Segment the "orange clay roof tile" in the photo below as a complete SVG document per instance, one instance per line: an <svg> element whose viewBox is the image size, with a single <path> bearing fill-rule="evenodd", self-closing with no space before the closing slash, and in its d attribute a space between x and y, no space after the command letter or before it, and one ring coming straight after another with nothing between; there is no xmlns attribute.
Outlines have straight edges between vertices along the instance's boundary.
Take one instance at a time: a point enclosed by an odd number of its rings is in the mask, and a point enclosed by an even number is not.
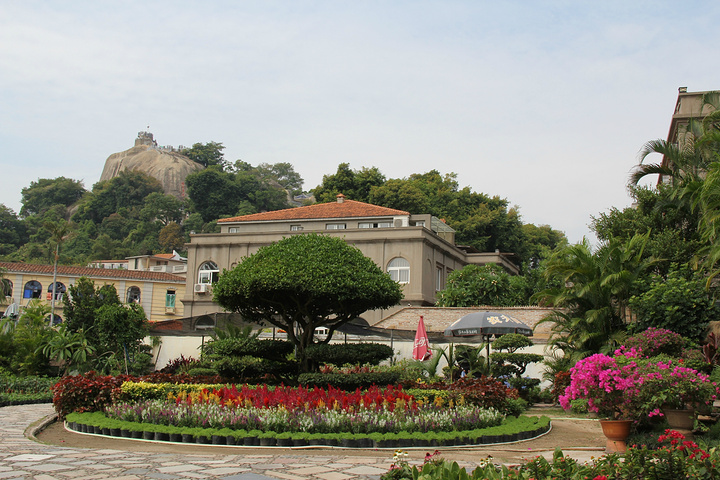
<svg viewBox="0 0 720 480"><path fill-rule="evenodd" d="M167 282L180 283L185 284L185 278L170 273L119 269L111 269L69 266L58 265L58 274L65 276L84 276L92 278L130 279ZM53 275L53 265L32 264L11 262L0 262L0 267L9 273L47 274Z"/></svg>
<svg viewBox="0 0 720 480"><path fill-rule="evenodd" d="M341 202L332 202L299 207L221 219L217 223L264 221L299 220L348 218L355 217L381 217L409 215L409 212L379 206L351 200L345 200Z"/></svg>

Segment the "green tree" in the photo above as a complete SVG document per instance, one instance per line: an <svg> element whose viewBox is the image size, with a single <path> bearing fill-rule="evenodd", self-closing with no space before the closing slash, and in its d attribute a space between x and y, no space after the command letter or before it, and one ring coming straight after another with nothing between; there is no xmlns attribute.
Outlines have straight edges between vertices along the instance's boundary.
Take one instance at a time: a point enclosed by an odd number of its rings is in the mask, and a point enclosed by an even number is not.
<svg viewBox="0 0 720 480"><path fill-rule="evenodd" d="M688 268L672 271L665 277L655 277L644 291L630 298L630 303L635 319L632 325L632 331L641 332L651 327L668 329L694 341L701 342L706 338L709 322L720 317L720 308L716 303L713 293L704 289L706 281L705 276Z"/></svg>
<svg viewBox="0 0 720 480"><path fill-rule="evenodd" d="M222 152L225 148L222 143L212 141L204 144L200 143L193 144L191 148L184 149L181 153L197 163L201 164L206 168L213 165L218 166L222 169L226 168L226 163L223 152Z"/></svg>
<svg viewBox="0 0 720 480"><path fill-rule="evenodd" d="M8 254L13 252L22 245L28 241L25 225L17 216L14 211L3 204L0 204L0 255Z"/></svg>
<svg viewBox="0 0 720 480"><path fill-rule="evenodd" d="M120 365L119 369L114 368L112 372L119 370L129 375L131 367L134 373L139 373L137 369L139 367L141 372L148 367L147 362L151 359L142 357L141 343L143 339L149 332L150 327L143 309L140 305L136 304L124 305L119 303L101 305L96 311L95 329L98 337L98 352L115 361L105 363L109 365ZM144 365L137 366L132 365L139 362Z"/></svg>
<svg viewBox="0 0 720 480"><path fill-rule="evenodd" d="M48 358L42 352L42 347L47 341L50 336L50 329L46 320L51 309L45 304L33 299L24 309L12 331L12 340L11 371L21 375L47 375L51 372Z"/></svg>
<svg viewBox="0 0 720 480"><path fill-rule="evenodd" d="M174 222L172 222L162 228L159 234L158 242L165 252L170 253L174 250L183 250L185 242L185 240L182 234L182 229L180 225Z"/></svg>
<svg viewBox="0 0 720 480"><path fill-rule="evenodd" d="M235 180L235 174L224 172L218 167L211 167L204 170L188 175L186 181L188 195L196 212L200 213L204 222L209 222L220 218L234 216L238 209L240 202L246 198L242 191L240 186Z"/></svg>
<svg viewBox="0 0 720 480"><path fill-rule="evenodd" d="M654 259L644 257L643 252L649 235L636 235L626 242L614 239L593 252L587 240L556 251L548 261L545 273L548 280L558 285L539 292L534 298L544 305L548 305L558 308L540 321L552 323L550 343L564 351L566 355L572 355L579 358L600 352L607 353L617 347L624 337L626 325L629 321L629 300L635 292L636 284L653 266Z"/></svg>
<svg viewBox="0 0 720 480"><path fill-rule="evenodd" d="M396 305L402 298L402 288L356 248L345 243L342 239L313 234L292 236L262 248L229 271L223 271L213 289L213 299L225 309L242 314L245 320L257 323L269 323L285 330L290 340L297 348L297 355L303 369L308 370L305 349L314 342L314 330L319 327L328 327L327 342L338 327L367 311Z"/></svg>
<svg viewBox="0 0 720 480"><path fill-rule="evenodd" d="M341 163L338 168L335 174L325 175L324 174L322 184L311 191L319 204L335 201L338 194L343 194L349 199L364 202L370 202L370 192L373 188L384 184L385 178L376 167L368 168L363 167L363 169L359 171L352 170L348 163Z"/></svg>
<svg viewBox="0 0 720 480"><path fill-rule="evenodd" d="M45 228L51 235L50 240L55 244L55 252L53 266L53 278L51 288L51 301L50 322L51 326L55 324L54 312L55 308L57 294L56 290L57 284L57 267L60 256L59 255L61 245L72 235L73 227L70 223L63 221L60 222L48 222L45 224Z"/></svg>
<svg viewBox="0 0 720 480"><path fill-rule="evenodd" d="M86 277L80 277L75 284L68 287L68 294L64 300L65 323L71 332L77 332L83 330L91 346L98 347L100 336L99 328L95 328L95 323L97 312L103 305L120 305L120 300L114 285L104 285L96 288L93 281Z"/></svg>
<svg viewBox="0 0 720 480"><path fill-rule="evenodd" d="M156 221L165 226L172 222L179 223L184 219L184 202L171 195L165 194L158 192L152 192L144 199L144 203L140 215L143 221Z"/></svg>
<svg viewBox="0 0 720 480"><path fill-rule="evenodd" d="M304 181L298 172L296 172L291 164L286 162L281 162L273 164L264 163L258 164L257 171L259 175L266 183L275 182L290 193L295 194L301 193Z"/></svg>
<svg viewBox="0 0 720 480"><path fill-rule="evenodd" d="M137 218L147 196L154 192L163 193L162 186L158 180L139 171L122 170L118 176L95 184L91 193L84 197L73 217L74 222L80 223L86 220L90 220L99 225L105 218L124 209L128 211L132 210L138 212L131 215L125 214L125 218Z"/></svg>
<svg viewBox="0 0 720 480"><path fill-rule="evenodd" d="M445 307L498 306L509 306L518 304L518 300L511 289L510 275L497 265L491 264L486 266L474 265L467 265L463 269L454 271L448 276L445 288L438 292L436 306Z"/></svg>
<svg viewBox="0 0 720 480"><path fill-rule="evenodd" d="M648 234L648 239L644 254L646 258L653 257L659 260L654 266L655 273L666 276L672 264L683 264L691 261L703 244L698 228L698 215L688 208L673 201L672 186L659 185L657 189L643 188L632 188L630 192L634 202L633 206L622 210L614 208L593 218L591 227L600 241L607 242L611 240L626 241L638 234Z"/></svg>
<svg viewBox="0 0 720 480"><path fill-rule="evenodd" d="M21 190L22 199L21 200L22 206L20 212L20 217L41 214L52 207L58 205L69 207L81 199L86 192L82 182L64 177L60 177L53 179L39 179Z"/></svg>

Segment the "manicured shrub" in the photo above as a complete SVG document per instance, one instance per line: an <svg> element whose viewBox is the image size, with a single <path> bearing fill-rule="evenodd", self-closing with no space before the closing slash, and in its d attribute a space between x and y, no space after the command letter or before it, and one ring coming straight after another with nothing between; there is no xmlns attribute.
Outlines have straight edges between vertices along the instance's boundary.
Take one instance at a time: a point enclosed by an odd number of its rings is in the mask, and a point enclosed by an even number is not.
<svg viewBox="0 0 720 480"><path fill-rule="evenodd" d="M394 352L392 348L387 345L374 343L360 343L356 344L315 344L308 347L306 351L307 358L320 365L329 364L341 366L346 364L361 365L367 364L376 365L385 360L392 358Z"/></svg>
<svg viewBox="0 0 720 480"><path fill-rule="evenodd" d="M299 385L324 387L330 386L348 391L354 390L358 388L363 389L371 387L373 385L390 385L397 384L400 377L400 372L386 372L350 373L308 373L299 375L298 380Z"/></svg>

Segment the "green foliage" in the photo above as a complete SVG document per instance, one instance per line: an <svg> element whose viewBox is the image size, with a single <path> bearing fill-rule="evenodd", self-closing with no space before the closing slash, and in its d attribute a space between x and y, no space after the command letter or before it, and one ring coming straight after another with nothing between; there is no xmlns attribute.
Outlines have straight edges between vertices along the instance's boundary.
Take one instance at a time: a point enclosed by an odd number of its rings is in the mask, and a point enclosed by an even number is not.
<svg viewBox="0 0 720 480"><path fill-rule="evenodd" d="M213 299L225 309L242 314L247 321L258 323L268 323L287 331L289 340L298 348L298 358L307 370L305 349L314 342L314 330L319 327L327 327L329 331L328 340L337 328L368 310L393 306L402 299L401 287L360 251L339 238L311 234L288 237L274 244L264 247L229 271L223 271L213 289ZM294 333L297 326L299 333Z"/></svg>
<svg viewBox="0 0 720 480"><path fill-rule="evenodd" d="M468 265L460 270L453 271L447 278L446 287L437 294L436 306L443 307L498 306L512 306L518 304L520 300L515 294L516 290L511 289L510 275L497 265L492 264L484 266Z"/></svg>
<svg viewBox="0 0 720 480"><path fill-rule="evenodd" d="M0 255L5 255L13 252L28 240L25 225L17 216L14 211L3 204L0 204Z"/></svg>
<svg viewBox="0 0 720 480"><path fill-rule="evenodd" d="M14 319L10 318L3 319L0 325L0 344L4 347L0 354L0 365L5 367L9 372L19 375L47 375L52 372L47 357L42 351L42 347L51 336L52 331L45 319L51 310L47 305L36 300L32 300L24 309L16 323Z"/></svg>
<svg viewBox="0 0 720 480"><path fill-rule="evenodd" d="M225 148L222 143L212 141L204 144L198 142L193 144L192 147L182 150L181 154L187 157L205 167L216 165L223 168L227 165L222 152Z"/></svg>
<svg viewBox="0 0 720 480"><path fill-rule="evenodd" d="M125 217L128 211L140 211L147 196L154 192L162 193L162 186L158 180L138 171L123 170L114 178L94 184L92 192L87 194L79 205L77 211L73 216L74 221L80 223L86 220L90 220L99 225L106 218L115 213Z"/></svg>
<svg viewBox="0 0 720 480"><path fill-rule="evenodd" d="M322 184L312 190L313 195L318 203L325 203L335 201L338 194L343 194L349 199L364 202L370 202L370 192L373 187L378 187L384 184L386 180L384 176L376 167L368 168L363 167L363 170L352 170L348 163L341 163L338 168L335 174L324 175Z"/></svg>
<svg viewBox="0 0 720 480"><path fill-rule="evenodd" d="M373 385L392 385L397 384L400 378L400 373L396 371L388 371L384 372L350 373L301 373L298 378L298 384L306 386L316 386L324 388L330 386L348 391L353 391L359 388L364 389L371 387Z"/></svg>
<svg viewBox="0 0 720 480"><path fill-rule="evenodd" d="M41 214L56 205L61 205L65 207L69 207L81 199L86 192L82 182L63 177L59 177L54 179L41 179L31 182L29 186L22 189L21 194L22 194L20 216L25 217L32 215Z"/></svg>
<svg viewBox="0 0 720 480"><path fill-rule="evenodd" d="M557 286L545 289L533 297L541 304L554 306L558 309L545 317L540 323L550 322L552 326L551 344L569 354L576 354L582 357L595 353L611 351L619 345L625 334L625 326L629 318L629 301L635 291L637 281L653 267L655 260L642 255L649 236L637 235L626 241L612 240L593 252L587 241L558 250L548 261L545 276Z"/></svg>
<svg viewBox="0 0 720 480"><path fill-rule="evenodd" d="M510 377L506 379L513 388L517 389L522 399L532 402L536 401L539 390L540 379L522 378L529 364L543 361L544 356L539 354L525 353L518 353L519 349L532 346L533 342L528 338L522 335L513 333L504 335L492 343L492 348L497 351L490 354L491 368L492 374L497 377Z"/></svg>
<svg viewBox="0 0 720 480"><path fill-rule="evenodd" d="M703 275L687 270L679 271L675 270L670 272L666 278L655 278L644 292L631 298L629 302L637 321L632 325L635 331L642 331L650 327L664 328L697 341L703 340L707 333L707 328L710 321L720 317L720 308L711 294L705 288L706 279Z"/></svg>
<svg viewBox="0 0 720 480"><path fill-rule="evenodd" d="M248 383L257 382L267 383L267 379L289 375L294 375L297 371L297 366L294 362L280 359L276 360L247 355L243 356L223 357L214 358L211 363L208 363L215 372L224 378L232 379Z"/></svg>
<svg viewBox="0 0 720 480"><path fill-rule="evenodd" d="M393 356L393 349L387 345L374 343L358 343L356 344L314 344L309 346L306 350L307 358L321 365L330 364L339 366L348 364L359 365L368 364L373 365L377 365L381 362L389 359Z"/></svg>

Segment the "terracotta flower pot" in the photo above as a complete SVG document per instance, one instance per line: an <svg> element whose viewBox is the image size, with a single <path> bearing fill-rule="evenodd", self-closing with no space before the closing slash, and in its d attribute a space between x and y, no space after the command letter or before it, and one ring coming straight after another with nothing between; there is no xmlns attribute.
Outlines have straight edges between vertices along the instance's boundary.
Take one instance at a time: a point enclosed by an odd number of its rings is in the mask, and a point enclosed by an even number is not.
<svg viewBox="0 0 720 480"><path fill-rule="evenodd" d="M631 426L633 422L630 420L600 420L600 422L603 432L607 439L606 446L606 451L622 453L626 451L626 440L630 434Z"/></svg>

